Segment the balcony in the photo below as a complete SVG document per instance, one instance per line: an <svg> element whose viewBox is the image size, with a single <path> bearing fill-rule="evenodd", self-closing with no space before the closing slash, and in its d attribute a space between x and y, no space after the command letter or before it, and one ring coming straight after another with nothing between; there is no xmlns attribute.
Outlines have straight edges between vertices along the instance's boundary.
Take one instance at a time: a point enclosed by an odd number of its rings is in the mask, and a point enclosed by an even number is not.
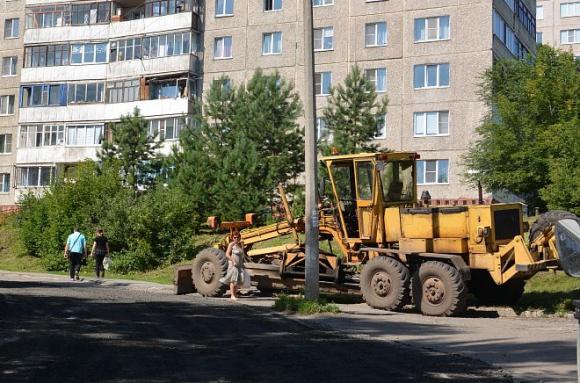
<svg viewBox="0 0 580 383"><path fill-rule="evenodd" d="M90 80L105 80L107 73L107 64L89 64L87 65L71 65L46 67L22 68L21 77L21 83L52 82L83 81Z"/></svg>

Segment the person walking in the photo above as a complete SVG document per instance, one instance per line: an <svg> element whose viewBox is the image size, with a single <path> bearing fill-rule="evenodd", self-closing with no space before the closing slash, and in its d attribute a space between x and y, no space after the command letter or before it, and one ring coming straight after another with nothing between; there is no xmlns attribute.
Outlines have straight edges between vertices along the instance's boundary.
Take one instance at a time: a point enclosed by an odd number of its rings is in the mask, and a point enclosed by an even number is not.
<svg viewBox="0 0 580 383"><path fill-rule="evenodd" d="M230 299L237 301L237 291L240 286L247 284L245 279L250 277L249 276L244 267L244 260L245 254L241 242L241 236L239 232L235 231L232 235L232 242L230 242L226 251L226 256L228 260L228 269L225 276L219 280L225 284L229 283L231 295Z"/></svg>
<svg viewBox="0 0 580 383"><path fill-rule="evenodd" d="M82 258L87 256L86 240L84 235L80 233L78 227L75 226L72 234L69 235L66 242L64 255L69 261L69 274L71 280L81 280L79 275L81 266Z"/></svg>
<svg viewBox="0 0 580 383"><path fill-rule="evenodd" d="M96 233L91 252L91 256L95 257L95 271L97 279L104 278L105 276L105 269L103 265L103 261L105 257L109 255L109 249L108 238L104 234L104 230L101 228L99 228Z"/></svg>

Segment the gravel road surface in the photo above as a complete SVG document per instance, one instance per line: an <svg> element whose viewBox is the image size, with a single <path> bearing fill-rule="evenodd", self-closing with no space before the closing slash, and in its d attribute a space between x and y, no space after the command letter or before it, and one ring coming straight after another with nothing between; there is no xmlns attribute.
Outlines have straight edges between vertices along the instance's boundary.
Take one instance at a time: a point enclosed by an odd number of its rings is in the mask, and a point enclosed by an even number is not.
<svg viewBox="0 0 580 383"><path fill-rule="evenodd" d="M484 362L450 353L409 346L398 342L349 336L357 331L338 331L312 322L308 324L273 313L270 309L232 303L225 299L205 299L195 295L173 296L170 288L152 284L116 281L100 283L94 281L72 282L61 276L54 276L0 272L0 382L173 382L469 382L512 382L511 378L503 371Z"/></svg>

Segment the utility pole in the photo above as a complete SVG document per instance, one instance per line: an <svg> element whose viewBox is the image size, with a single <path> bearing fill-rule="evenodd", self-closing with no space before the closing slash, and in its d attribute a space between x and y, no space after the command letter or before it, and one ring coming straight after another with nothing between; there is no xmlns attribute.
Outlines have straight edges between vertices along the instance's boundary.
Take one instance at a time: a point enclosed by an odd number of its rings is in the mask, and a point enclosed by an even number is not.
<svg viewBox="0 0 580 383"><path fill-rule="evenodd" d="M319 296L319 222L317 200L317 134L315 126L315 113L316 109L314 91L314 69L312 0L303 0L304 55L304 79L305 83L304 92L305 128L305 181L306 185L305 206L305 253L306 260L305 281L305 298L311 300L318 300Z"/></svg>

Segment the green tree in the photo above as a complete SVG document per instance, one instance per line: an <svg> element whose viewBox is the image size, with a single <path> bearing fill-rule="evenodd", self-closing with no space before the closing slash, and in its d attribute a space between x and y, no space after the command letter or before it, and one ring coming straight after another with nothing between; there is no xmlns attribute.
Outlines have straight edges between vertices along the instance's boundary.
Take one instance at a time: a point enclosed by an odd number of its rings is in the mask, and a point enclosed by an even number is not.
<svg viewBox="0 0 580 383"><path fill-rule="evenodd" d="M384 123L388 100L386 96L381 99L378 98L374 84L366 78L360 68L355 64L345 79L344 83L332 88L327 107L324 110L324 119L329 132L332 136L332 142L328 145L320 145L324 153L330 152L330 147L334 147L344 154L376 150L377 146L371 141L377 135L380 123Z"/></svg>
<svg viewBox="0 0 580 383"><path fill-rule="evenodd" d="M139 109L135 108L133 115L126 115L122 116L120 122L111 124L110 128L112 137L111 143L107 140L103 140L102 148L98 153L98 158L104 161L118 161L120 165L120 169L127 183L133 190L137 190L139 185L151 185L153 181L152 175L159 173L162 160L156 151L161 147L162 141L158 139L158 131L153 136L149 134L149 124L140 114Z"/></svg>
<svg viewBox="0 0 580 383"><path fill-rule="evenodd" d="M577 167L580 161L578 142L580 111L580 63L570 54L543 45L538 48L536 59L523 60L500 60L484 74L481 90L481 94L490 111L477 131L479 137L464 157L464 162L470 173L465 175L466 179L475 183L479 180L485 188L492 191L503 189L525 197L531 206L536 206L579 211L578 187L580 179Z"/></svg>
<svg viewBox="0 0 580 383"><path fill-rule="evenodd" d="M208 215L218 215L225 219L240 219L244 212L261 210L272 196L278 183L286 182L299 174L303 168L303 143L302 132L296 122L302 110L299 98L292 85L280 78L279 74L265 75L259 69L247 84L237 88L224 86L225 78L213 82L207 94L202 109L198 107L191 126L182 133L180 140L180 148L174 150L175 176L174 181L189 194L199 210Z"/></svg>

